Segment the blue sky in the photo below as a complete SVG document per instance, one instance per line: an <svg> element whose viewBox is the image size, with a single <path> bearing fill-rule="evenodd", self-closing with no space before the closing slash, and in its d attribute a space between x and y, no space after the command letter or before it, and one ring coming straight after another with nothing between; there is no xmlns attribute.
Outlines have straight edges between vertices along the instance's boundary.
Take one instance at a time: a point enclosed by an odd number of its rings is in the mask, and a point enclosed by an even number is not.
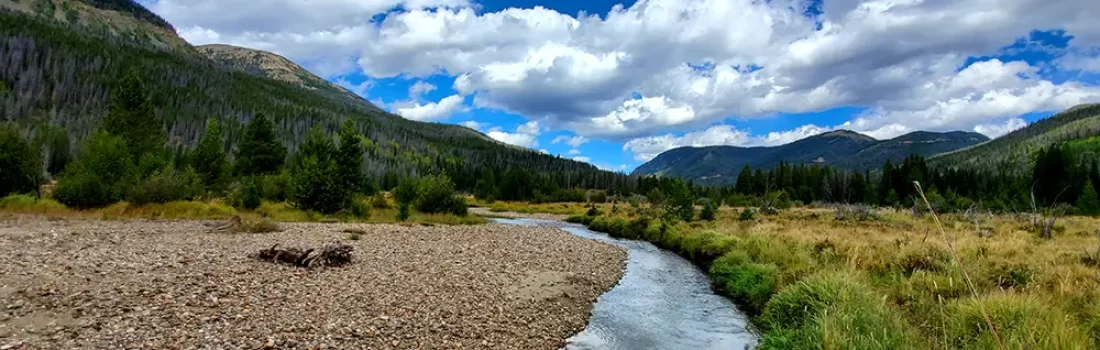
<svg viewBox="0 0 1100 350"><path fill-rule="evenodd" d="M592 163L603 168L627 172L663 151L680 146L728 145L749 146L777 145L841 127L886 139L917 130L967 130L995 137L1079 103L1100 102L1100 3L1090 0L1068 0L1051 3L1034 0L960 1L947 3L931 1L843 0L645 0L621 3L616 1L338 0L161 0L145 4L174 24L183 37L194 44L223 43L274 51L406 118L470 126L502 141Z"/></svg>

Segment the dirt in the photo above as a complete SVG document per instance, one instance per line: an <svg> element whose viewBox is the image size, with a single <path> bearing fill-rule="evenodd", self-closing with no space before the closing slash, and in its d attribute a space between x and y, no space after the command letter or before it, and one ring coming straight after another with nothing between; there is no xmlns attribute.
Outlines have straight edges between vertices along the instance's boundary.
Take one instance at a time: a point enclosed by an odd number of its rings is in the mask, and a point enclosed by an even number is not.
<svg viewBox="0 0 1100 350"><path fill-rule="evenodd" d="M0 222L0 250L6 253L0 268L0 339L1 349L408 349L488 348L493 349L558 349L565 339L584 328L595 299L615 285L623 272L625 252L613 246L576 237L557 229L498 225L415 227L392 225L319 224L282 224L283 232L263 234L212 233L202 221L50 221L22 218ZM348 266L307 269L252 260L247 255L276 243L292 246L318 246L335 240L354 246L355 262ZM343 230L362 232L355 241Z"/></svg>
<svg viewBox="0 0 1100 350"><path fill-rule="evenodd" d="M487 208L470 208L469 210L471 214L479 215L487 217L512 218L523 218L545 220L550 220L563 221L570 216L566 215L545 213L522 213L506 211L498 212L492 211Z"/></svg>

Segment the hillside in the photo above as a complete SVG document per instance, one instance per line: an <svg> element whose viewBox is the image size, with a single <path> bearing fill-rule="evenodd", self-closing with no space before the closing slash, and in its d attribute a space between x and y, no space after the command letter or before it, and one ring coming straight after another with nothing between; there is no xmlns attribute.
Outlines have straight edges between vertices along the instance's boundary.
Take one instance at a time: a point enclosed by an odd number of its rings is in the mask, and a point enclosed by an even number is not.
<svg viewBox="0 0 1100 350"><path fill-rule="evenodd" d="M195 47L201 54L220 64L255 75L262 76L292 84L304 88L309 89L336 99L346 99L351 104L357 104L365 108L379 112L382 110L348 90L315 75L302 67L283 57L269 52L227 45L214 44Z"/></svg>
<svg viewBox="0 0 1100 350"><path fill-rule="evenodd" d="M950 166L964 168L977 168L995 166L1024 169L1030 164L1032 154L1041 148L1055 143L1086 139L1100 135L1100 104L1078 106L1039 121L991 141L935 156L929 159L929 164L935 166Z"/></svg>
<svg viewBox="0 0 1100 350"><path fill-rule="evenodd" d="M65 127L75 146L102 122L112 89L126 72L133 71L145 81L147 92L169 136L171 147L188 148L200 138L208 118L222 118L226 137L226 147L232 149L240 137L243 125L261 112L278 125L283 140L293 151L314 126L333 131L349 119L369 140L365 168L372 176L401 176L449 172L461 189L471 187L479 171L519 167L550 176L563 186L590 186L615 182L619 175L599 170L593 166L503 144L467 127L411 121L382 111L361 98L336 87L314 86L316 77L291 63L280 66L303 81L305 86L269 75L271 70L255 68L251 62L275 62L279 59L250 61L239 58L257 56L257 50L232 50L246 54L224 56L215 63L170 31L171 26L131 1L65 1L66 6L84 11L77 14L78 22L27 10L39 2L0 0L0 73L0 119L15 121L25 126L43 122ZM103 25L102 30L88 30L89 25ZM126 28L142 29L126 35ZM279 57L272 54L258 53L262 57Z"/></svg>
<svg viewBox="0 0 1100 350"><path fill-rule="evenodd" d="M989 139L977 133L957 132L942 133L926 132L915 132L889 140L878 141L868 136L845 130L839 130L816 135L784 145L771 147L750 147L720 146L679 148L665 152L635 170L633 175L651 175L683 177L706 183L729 183L735 181L737 175L746 164L754 168L770 168L782 161L798 164L803 163L815 163L848 169L862 170L880 167L886 160L899 161L911 154L930 155L976 144Z"/></svg>

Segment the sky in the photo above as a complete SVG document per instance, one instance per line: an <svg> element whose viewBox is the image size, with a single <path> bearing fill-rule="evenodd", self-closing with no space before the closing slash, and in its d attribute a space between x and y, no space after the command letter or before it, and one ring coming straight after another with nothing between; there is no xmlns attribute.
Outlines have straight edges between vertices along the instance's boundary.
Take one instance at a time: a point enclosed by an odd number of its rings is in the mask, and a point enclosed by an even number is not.
<svg viewBox="0 0 1100 350"><path fill-rule="evenodd" d="M754 146L778 145L834 129L850 129L882 140L914 131L975 131L994 138L1079 103L1100 102L1100 20L1100 0L641 0L624 2L599 0L148 0L142 2L174 25L181 36L195 45L222 43L275 52L407 119L465 125L501 141L590 163L608 170L628 172L664 151L677 147L717 145Z"/></svg>

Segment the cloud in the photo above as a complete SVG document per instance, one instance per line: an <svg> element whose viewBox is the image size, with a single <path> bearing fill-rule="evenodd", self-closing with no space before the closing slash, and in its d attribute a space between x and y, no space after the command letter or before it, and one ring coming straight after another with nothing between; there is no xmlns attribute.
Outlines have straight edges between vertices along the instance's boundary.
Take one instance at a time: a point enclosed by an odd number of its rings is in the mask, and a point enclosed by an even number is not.
<svg viewBox="0 0 1100 350"><path fill-rule="evenodd" d="M453 95L442 99L438 102L424 104L416 103L407 107L400 107L396 109L396 113L407 119L422 121L432 121L444 119L463 108L463 97L458 95Z"/></svg>
<svg viewBox="0 0 1100 350"><path fill-rule="evenodd" d="M571 159L573 160L587 163L591 162L591 158L584 156L576 156Z"/></svg>
<svg viewBox="0 0 1100 350"><path fill-rule="evenodd" d="M577 148L586 143L590 141L588 138L579 135L570 137L571 136L562 135L555 138L552 142L554 144L565 143L569 145L574 148Z"/></svg>
<svg viewBox="0 0 1100 350"><path fill-rule="evenodd" d="M1008 133L1022 128L1027 126L1027 122L1019 118L1012 118L1002 123L982 124L974 127L973 131L986 135L987 137L994 138L999 137Z"/></svg>
<svg viewBox="0 0 1100 350"><path fill-rule="evenodd" d="M339 86L343 87L356 94L364 98L368 98L367 92L375 85L373 80L367 79L357 84L352 83L346 80L347 79L342 77L335 80L334 83Z"/></svg>
<svg viewBox="0 0 1100 350"><path fill-rule="evenodd" d="M499 127L494 127L486 134L495 140L514 145L529 148L534 148L538 147L537 137L541 134L541 127L537 121L532 121L519 125L514 133L505 132Z"/></svg>
<svg viewBox="0 0 1100 350"><path fill-rule="evenodd" d="M476 130L480 130L487 125L485 125L485 124L477 121L471 120L469 121L465 121L458 124L464 126L466 126L465 127Z"/></svg>
<svg viewBox="0 0 1100 350"><path fill-rule="evenodd" d="M418 81L409 87L408 93L409 99L415 101L419 99L423 94L436 90L437 88L436 86L430 83L423 81Z"/></svg>
<svg viewBox="0 0 1100 350"><path fill-rule="evenodd" d="M258 3L239 0L160 0L152 8L177 26L183 36L194 43L221 42L275 51L327 76L358 71L374 78L398 77L455 76L454 89L460 96L472 96L473 105L520 114L553 129L571 129L580 137L626 141L697 130L733 117L745 119L826 110L840 106L867 107L868 111L839 126L883 138L914 130L967 130L998 123L1030 112L1056 110L1079 103L1100 101L1098 87L1076 81L1055 81L1041 73L1044 65L995 59L1006 45L1029 40L1033 30L1065 30L1073 56L1059 61L1057 66L1086 71L1097 71L1096 48L1100 41L1100 7L1092 0L965 0L951 1L841 0L820 2L820 15L805 16L808 1L706 0L643 0L594 15L569 16L544 7L483 11L466 0L262 0ZM780 141L801 135L796 129L774 135ZM648 144L687 142L651 140ZM231 11L246 7L256 11Z"/></svg>
<svg viewBox="0 0 1100 350"><path fill-rule="evenodd" d="M567 153L570 155L578 155L581 153L580 150L576 149L570 149Z"/></svg>

